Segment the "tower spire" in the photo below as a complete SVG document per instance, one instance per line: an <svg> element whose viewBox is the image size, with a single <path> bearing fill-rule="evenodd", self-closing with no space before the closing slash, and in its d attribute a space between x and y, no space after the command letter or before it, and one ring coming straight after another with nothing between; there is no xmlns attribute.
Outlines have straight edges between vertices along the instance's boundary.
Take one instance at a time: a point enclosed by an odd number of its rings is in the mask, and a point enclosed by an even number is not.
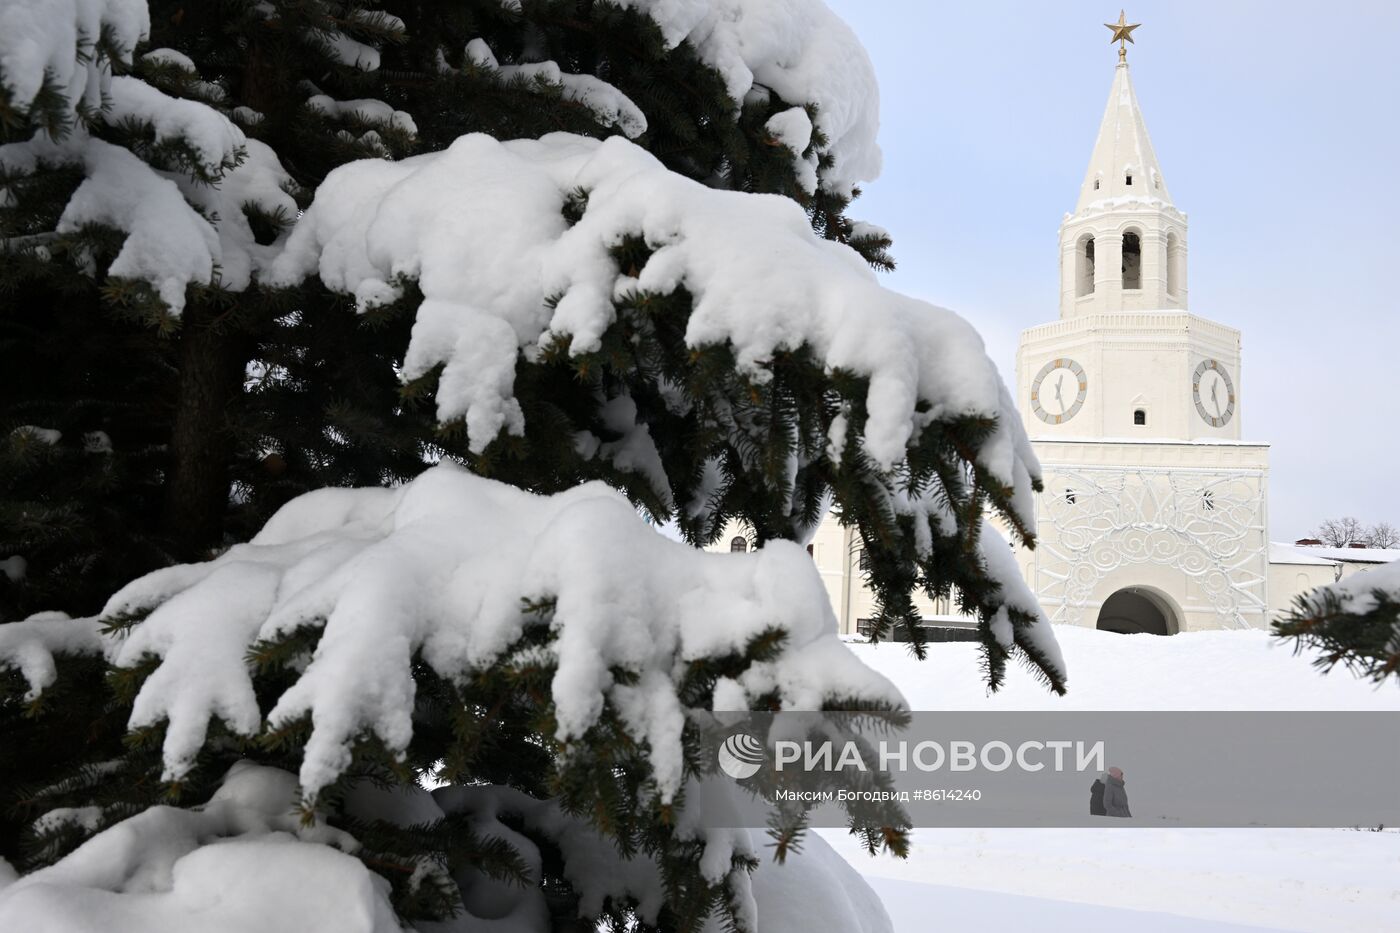
<svg viewBox="0 0 1400 933"><path fill-rule="evenodd" d="M1115 67L1111 89L1074 211L1066 216L1061 226L1061 314L1066 318L1093 313L1187 308L1186 271L1186 215L1174 207L1159 165L1133 85L1129 66L1123 53ZM1121 12L1118 24L1109 24L1122 53L1138 24L1130 24Z"/></svg>
<svg viewBox="0 0 1400 933"><path fill-rule="evenodd" d="M1117 199L1131 198L1141 200L1149 199L1170 204L1171 200L1137 99L1128 64L1121 60L1116 67L1104 114L1076 208L1076 212Z"/></svg>
<svg viewBox="0 0 1400 933"><path fill-rule="evenodd" d="M1118 53L1119 63L1126 63L1126 43L1134 41L1131 32L1142 24L1128 24L1126 20L1125 11L1120 9L1120 17L1117 23L1105 23L1105 27L1112 31L1111 42L1118 42L1120 47Z"/></svg>

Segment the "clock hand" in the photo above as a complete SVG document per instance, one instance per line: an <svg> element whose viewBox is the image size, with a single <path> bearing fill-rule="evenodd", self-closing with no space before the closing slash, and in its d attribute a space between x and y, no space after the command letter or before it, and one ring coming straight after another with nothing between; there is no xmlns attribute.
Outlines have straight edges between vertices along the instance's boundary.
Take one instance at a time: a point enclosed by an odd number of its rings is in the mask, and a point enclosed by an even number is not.
<svg viewBox="0 0 1400 933"><path fill-rule="evenodd" d="M1064 376L1062 373L1057 380L1055 387L1055 398L1060 403L1061 414L1067 409L1063 399L1062 394Z"/></svg>
<svg viewBox="0 0 1400 933"><path fill-rule="evenodd" d="M1215 407L1216 416L1220 417L1221 414L1217 391L1219 384L1217 381L1212 381L1211 386L1211 400Z"/></svg>

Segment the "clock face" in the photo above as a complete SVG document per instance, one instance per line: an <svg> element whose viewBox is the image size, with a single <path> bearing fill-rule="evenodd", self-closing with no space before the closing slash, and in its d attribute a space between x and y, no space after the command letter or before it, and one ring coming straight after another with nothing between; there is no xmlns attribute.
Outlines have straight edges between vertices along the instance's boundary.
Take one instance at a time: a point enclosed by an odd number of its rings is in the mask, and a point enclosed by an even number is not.
<svg viewBox="0 0 1400 933"><path fill-rule="evenodd" d="M1067 358L1059 358L1046 363L1037 374L1032 384L1030 401L1033 412L1043 421L1050 424L1061 424L1071 419L1083 406L1087 393L1087 378L1083 368L1076 362Z"/></svg>
<svg viewBox="0 0 1400 933"><path fill-rule="evenodd" d="M1196 368L1193 377L1193 395L1196 408L1201 418L1214 427L1221 427L1229 423L1233 416L1236 403L1235 387L1225 366L1214 359L1205 359Z"/></svg>

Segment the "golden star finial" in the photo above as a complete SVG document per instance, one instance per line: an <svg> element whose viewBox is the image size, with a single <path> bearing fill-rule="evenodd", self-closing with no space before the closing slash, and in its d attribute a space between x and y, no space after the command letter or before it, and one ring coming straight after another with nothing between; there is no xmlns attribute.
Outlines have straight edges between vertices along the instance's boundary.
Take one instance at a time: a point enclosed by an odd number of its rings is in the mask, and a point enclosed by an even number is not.
<svg viewBox="0 0 1400 933"><path fill-rule="evenodd" d="M1120 10L1120 17L1117 23L1103 24L1113 32L1110 41L1120 43L1119 56L1119 62L1126 61L1126 42L1135 42L1131 34L1134 29L1139 28L1140 24L1127 24L1124 10Z"/></svg>

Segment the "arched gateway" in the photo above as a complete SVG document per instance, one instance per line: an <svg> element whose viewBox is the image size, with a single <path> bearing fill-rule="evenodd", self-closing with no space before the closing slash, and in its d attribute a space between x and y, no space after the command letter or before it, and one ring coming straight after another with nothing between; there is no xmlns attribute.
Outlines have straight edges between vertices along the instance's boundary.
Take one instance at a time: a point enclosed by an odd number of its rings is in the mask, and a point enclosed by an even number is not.
<svg viewBox="0 0 1400 933"><path fill-rule="evenodd" d="M1100 630L1126 634L1143 633L1161 635L1171 635L1180 631L1180 619L1169 600L1149 589L1140 587L1129 587L1116 592L1106 600L1100 610L1096 627Z"/></svg>

